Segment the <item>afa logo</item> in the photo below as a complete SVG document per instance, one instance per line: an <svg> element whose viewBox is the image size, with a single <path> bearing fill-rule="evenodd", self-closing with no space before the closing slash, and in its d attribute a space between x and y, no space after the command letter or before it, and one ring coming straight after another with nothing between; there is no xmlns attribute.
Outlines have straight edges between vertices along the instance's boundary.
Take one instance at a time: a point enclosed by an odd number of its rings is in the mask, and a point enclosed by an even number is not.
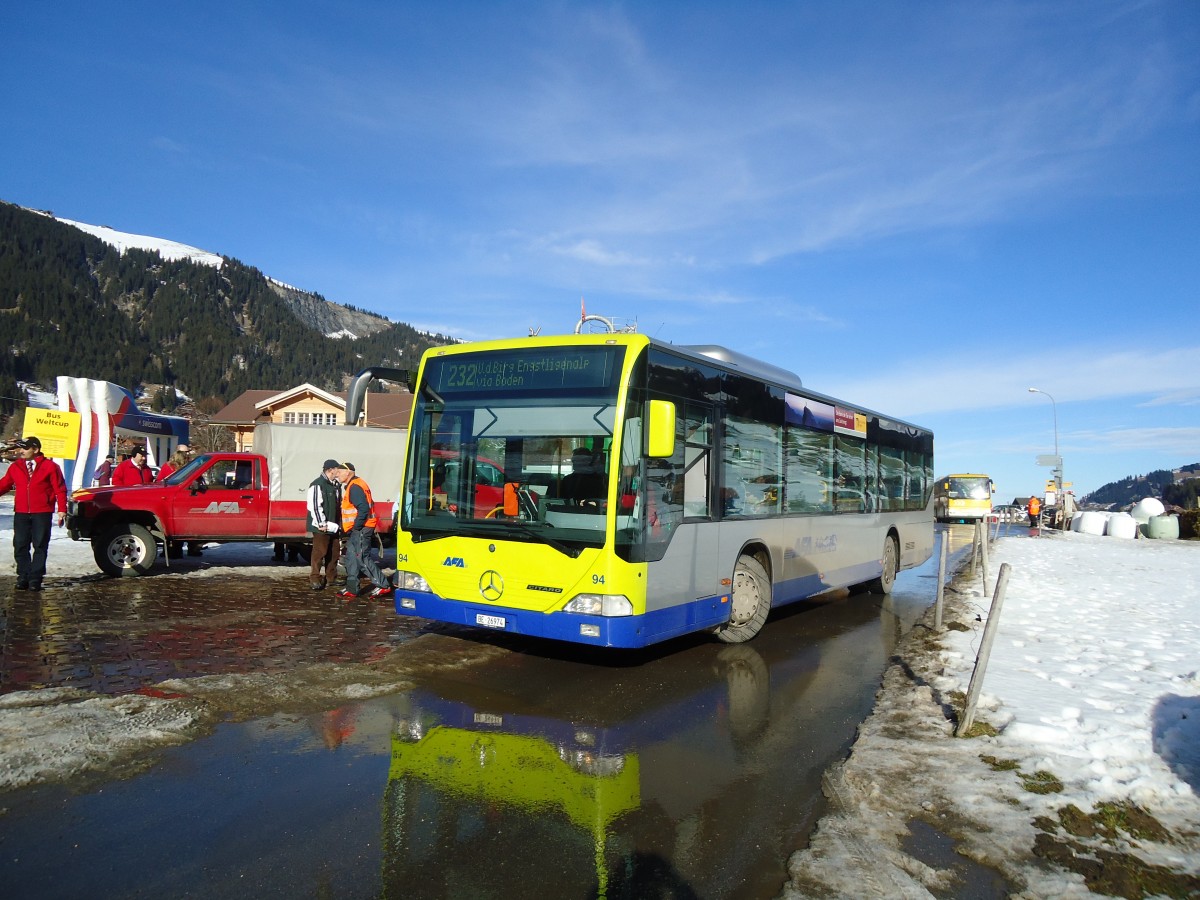
<svg viewBox="0 0 1200 900"><path fill-rule="evenodd" d="M464 559L460 557L447 557L442 565L446 567L451 567L466 568L466 564Z"/></svg>
<svg viewBox="0 0 1200 900"><path fill-rule="evenodd" d="M207 514L241 514L243 511L236 501L213 501L202 511Z"/></svg>

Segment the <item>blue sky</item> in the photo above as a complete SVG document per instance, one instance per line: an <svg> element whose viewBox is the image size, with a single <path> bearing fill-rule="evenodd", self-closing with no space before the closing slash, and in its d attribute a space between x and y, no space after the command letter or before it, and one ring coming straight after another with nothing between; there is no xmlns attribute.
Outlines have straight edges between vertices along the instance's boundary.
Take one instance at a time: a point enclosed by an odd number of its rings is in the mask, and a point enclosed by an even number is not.
<svg viewBox="0 0 1200 900"><path fill-rule="evenodd" d="M1054 450L1055 420L1067 478L1080 494L1120 477L1200 460L1200 3L1164 2L449 3L346 3L26 4L7 10L0 42L0 199L117 230L165 237L243 260L281 281L415 325L469 339L571 331L583 296L589 312L636 320L641 331L677 343L721 343L797 372L811 388L934 428L938 471L988 471L1004 499L1038 490L1048 472L1034 458Z"/></svg>

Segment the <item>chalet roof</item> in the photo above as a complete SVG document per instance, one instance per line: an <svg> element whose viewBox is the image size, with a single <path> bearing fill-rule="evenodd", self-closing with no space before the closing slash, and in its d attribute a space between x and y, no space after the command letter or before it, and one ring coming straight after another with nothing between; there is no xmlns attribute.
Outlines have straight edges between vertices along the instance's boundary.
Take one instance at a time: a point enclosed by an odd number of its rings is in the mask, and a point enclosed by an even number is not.
<svg viewBox="0 0 1200 900"><path fill-rule="evenodd" d="M307 394L321 399L340 412L344 411L347 400L346 392L331 393L306 384L285 391L261 390L247 390L210 418L213 424L237 426L250 426L269 420L275 408L289 405ZM367 393L365 401L367 425L380 427L407 428L413 398L410 393L400 393Z"/></svg>
<svg viewBox="0 0 1200 900"><path fill-rule="evenodd" d="M273 395L255 403L255 409L271 409L281 405L285 405L292 400L307 396L317 397L344 410L346 403L345 396L335 396L307 382L289 390Z"/></svg>

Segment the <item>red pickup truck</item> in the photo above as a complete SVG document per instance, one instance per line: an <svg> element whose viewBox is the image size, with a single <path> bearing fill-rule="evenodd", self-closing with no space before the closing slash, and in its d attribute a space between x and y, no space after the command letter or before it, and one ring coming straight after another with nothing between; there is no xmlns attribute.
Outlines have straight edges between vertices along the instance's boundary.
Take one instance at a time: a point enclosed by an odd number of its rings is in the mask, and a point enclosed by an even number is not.
<svg viewBox="0 0 1200 900"><path fill-rule="evenodd" d="M158 548L172 542L264 542L311 543L306 527L306 492L327 457L351 461L372 488L380 535L390 530L401 481L407 430L342 426L298 426L271 424L255 428L255 453L221 452L201 454L161 483L123 487L89 488L73 492L65 522L73 540L90 540L98 567L112 576L127 576L147 574L158 558Z"/></svg>

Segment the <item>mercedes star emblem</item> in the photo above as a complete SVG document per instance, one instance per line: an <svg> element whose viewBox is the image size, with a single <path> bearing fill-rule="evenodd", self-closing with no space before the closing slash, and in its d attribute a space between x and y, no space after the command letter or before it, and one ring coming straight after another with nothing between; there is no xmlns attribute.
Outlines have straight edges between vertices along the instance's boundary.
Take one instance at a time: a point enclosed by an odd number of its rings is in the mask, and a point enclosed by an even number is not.
<svg viewBox="0 0 1200 900"><path fill-rule="evenodd" d="M479 581L479 590L484 599L491 601L496 601L502 596L504 589L504 583L502 578L497 571L490 569L482 574Z"/></svg>

